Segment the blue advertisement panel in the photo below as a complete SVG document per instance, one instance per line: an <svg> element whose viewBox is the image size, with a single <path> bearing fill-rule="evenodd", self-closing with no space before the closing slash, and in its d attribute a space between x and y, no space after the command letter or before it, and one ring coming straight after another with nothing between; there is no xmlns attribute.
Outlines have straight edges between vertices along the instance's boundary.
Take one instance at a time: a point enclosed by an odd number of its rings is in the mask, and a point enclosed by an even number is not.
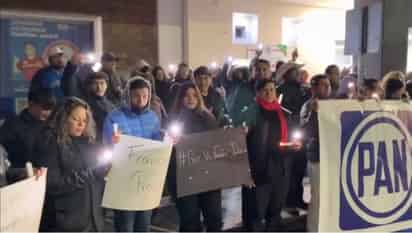
<svg viewBox="0 0 412 233"><path fill-rule="evenodd" d="M1 43L0 56L0 98L13 98L15 101L15 112L21 110L26 104L26 98L30 82L36 72L48 63L47 59L49 51L55 47L61 47L65 52L65 57L68 61L74 53L84 53L94 51L94 25L92 21L55 20L50 18L12 17L0 17L0 39Z"/></svg>

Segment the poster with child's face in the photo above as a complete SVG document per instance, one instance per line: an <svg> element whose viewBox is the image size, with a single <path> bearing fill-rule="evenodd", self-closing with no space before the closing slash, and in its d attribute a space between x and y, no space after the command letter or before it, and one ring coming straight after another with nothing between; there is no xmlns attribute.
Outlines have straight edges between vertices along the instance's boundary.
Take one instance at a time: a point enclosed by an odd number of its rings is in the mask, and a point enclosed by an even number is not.
<svg viewBox="0 0 412 233"><path fill-rule="evenodd" d="M66 21L25 17L0 18L1 32L0 30L1 42L0 59L2 61L0 72L0 96L22 97L26 97L29 85L36 73L42 68L48 65L48 57L52 48L59 47L64 51L64 59L66 63L74 53L93 51L94 49L93 22L88 22Z"/></svg>

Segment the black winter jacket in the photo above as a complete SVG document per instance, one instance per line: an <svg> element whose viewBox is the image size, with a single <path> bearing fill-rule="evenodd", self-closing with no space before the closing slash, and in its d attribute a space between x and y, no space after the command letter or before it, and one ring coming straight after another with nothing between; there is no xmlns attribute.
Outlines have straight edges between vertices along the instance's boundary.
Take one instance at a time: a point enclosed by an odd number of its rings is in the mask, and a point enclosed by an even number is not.
<svg viewBox="0 0 412 233"><path fill-rule="evenodd" d="M256 185L267 184L278 178L275 174L285 174L286 165L285 167L286 158L285 160L286 153L281 151L279 147L281 139L281 130L280 121L277 112L267 111L260 107L257 107L256 112L256 119L255 124L251 127L247 137L247 144L252 177ZM284 112L286 120L288 117ZM281 171L277 170L281 169Z"/></svg>
<svg viewBox="0 0 412 233"><path fill-rule="evenodd" d="M89 95L86 99L92 111L93 117L95 121L96 125L96 139L98 142L102 142L102 134L104 122L108 113L109 113L115 109L115 107L113 103L107 98L105 96L101 97L94 95Z"/></svg>
<svg viewBox="0 0 412 233"><path fill-rule="evenodd" d="M283 94L282 106L292 112L290 118L291 116L291 128L295 128L299 126L300 116L300 112L303 105L310 97L310 92L308 88L296 82L286 82L280 86L277 91L279 95Z"/></svg>
<svg viewBox="0 0 412 233"><path fill-rule="evenodd" d="M63 75L61 82L61 86L63 90L65 96L74 96L82 99L86 92L85 87L85 82L88 76L92 74L93 72L91 65L87 64L76 65L69 62L66 66L64 70Z"/></svg>
<svg viewBox="0 0 412 233"><path fill-rule="evenodd" d="M25 168L26 162L33 160L30 157L34 141L44 124L40 121L36 119L31 115L27 109L25 109L17 116L6 120L0 129L0 142L5 148L8 154L8 158L14 168Z"/></svg>
<svg viewBox="0 0 412 233"><path fill-rule="evenodd" d="M98 165L97 156L102 152L100 148L91 143L85 138L72 138L72 142L68 144L58 144L55 133L51 129L46 129L41 139L41 143L36 144L33 152L38 154L35 161L35 166L48 168L47 178L46 195L40 231L47 231L61 232L68 231L102 231L104 227L104 220L101 205L104 181L103 179L106 168Z"/></svg>

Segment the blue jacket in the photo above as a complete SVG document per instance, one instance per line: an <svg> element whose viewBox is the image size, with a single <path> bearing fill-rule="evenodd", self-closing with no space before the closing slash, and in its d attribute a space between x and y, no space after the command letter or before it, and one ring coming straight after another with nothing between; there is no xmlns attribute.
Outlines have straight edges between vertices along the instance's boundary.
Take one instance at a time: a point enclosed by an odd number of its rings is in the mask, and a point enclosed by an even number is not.
<svg viewBox="0 0 412 233"><path fill-rule="evenodd" d="M50 66L49 66L39 70L35 75L31 82L30 89L30 91L34 91L43 88L47 88L52 89L53 93L57 100L61 100L64 96L62 87L61 86L61 80L63 76L63 72L59 71L55 69Z"/></svg>
<svg viewBox="0 0 412 233"><path fill-rule="evenodd" d="M129 98L129 87L127 87L125 93L125 97L124 101L123 106L109 113L105 120L103 127L103 142L106 144L112 144L113 126L114 123L117 123L121 134L155 140L161 140L161 126L160 121L157 115L154 111L150 110L149 104L145 108L138 113L131 110L130 102ZM133 79L128 82L130 83L134 80ZM149 103L151 98L149 96ZM151 93L151 90L148 92Z"/></svg>
<svg viewBox="0 0 412 233"><path fill-rule="evenodd" d="M160 122L155 112L151 110L147 109L138 114L125 107L122 107L113 111L106 117L103 128L103 142L106 144L112 144L113 126L114 123L117 123L120 131L122 134L150 139L155 140L161 140Z"/></svg>

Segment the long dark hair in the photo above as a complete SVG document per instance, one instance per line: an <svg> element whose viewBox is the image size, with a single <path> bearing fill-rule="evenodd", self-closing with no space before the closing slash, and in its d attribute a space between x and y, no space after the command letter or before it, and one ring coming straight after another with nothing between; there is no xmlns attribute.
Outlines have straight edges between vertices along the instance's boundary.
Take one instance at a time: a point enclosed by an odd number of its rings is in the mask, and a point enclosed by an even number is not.
<svg viewBox="0 0 412 233"><path fill-rule="evenodd" d="M58 106L52 113L46 124L57 136L57 142L60 144L67 144L71 142L71 138L68 131L67 123L70 116L74 109L78 107L82 107L86 110L87 114L87 125L85 131L82 136L88 137L89 141L94 141L96 137L96 130L95 125L89 105L84 101L76 97L70 97L65 99L64 103Z"/></svg>
<svg viewBox="0 0 412 233"><path fill-rule="evenodd" d="M165 80L168 80L169 79L168 75L165 71L164 68L159 65L157 65L153 68L152 73L153 76L156 82L156 79L157 81L156 76L157 72L160 70L163 72Z"/></svg>
<svg viewBox="0 0 412 233"><path fill-rule="evenodd" d="M196 93L196 97L198 101L198 105L195 110L199 112L206 111L208 111L207 110L204 104L203 98L197 86L191 81L187 81L178 88L178 92L176 98L174 102L174 105L171 112L173 114L179 114L180 111L184 108L183 104L183 100L186 94L189 89L194 89Z"/></svg>

